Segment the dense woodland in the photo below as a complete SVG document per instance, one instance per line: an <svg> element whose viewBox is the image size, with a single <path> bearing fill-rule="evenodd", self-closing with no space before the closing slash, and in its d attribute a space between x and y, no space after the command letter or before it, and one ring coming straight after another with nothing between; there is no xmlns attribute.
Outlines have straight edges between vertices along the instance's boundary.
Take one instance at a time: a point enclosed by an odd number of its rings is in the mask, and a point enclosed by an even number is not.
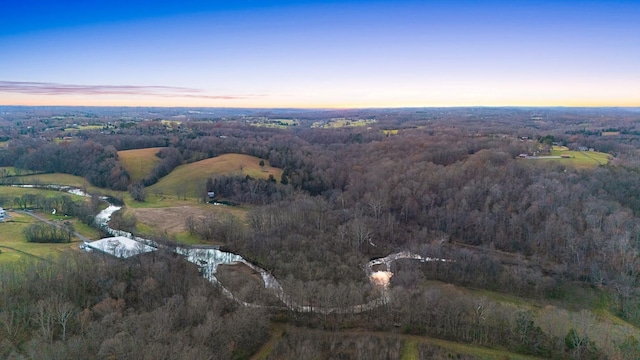
<svg viewBox="0 0 640 360"><path fill-rule="evenodd" d="M96 265L80 256L64 260L61 265L33 264L19 272L3 270L0 282L0 358L14 353L37 358L32 351L46 351L48 358L81 358L89 352L99 358L213 358L243 358L255 352L268 336L269 324L278 321L308 330L293 333L278 345L281 358L327 357L324 347L345 348L344 358L398 358L398 340L370 337L367 343L329 337L318 329L356 328L432 336L550 358L637 358L640 338L617 344L615 349L603 349L575 328L554 336L534 325L530 314L505 307L492 309L490 317L478 313L478 302L454 287L484 289L540 301L551 301L578 309L591 307L598 301L622 320L640 327L640 112L628 109L421 109L282 112L277 116L297 119L301 125L287 129L251 126L249 119L272 116L266 111L203 114L171 123L154 120L168 116L157 109L124 118L125 108L103 113L95 109L72 110L56 119L49 115L58 109L24 109L0 117L0 138L11 139L0 151L0 165L45 172L60 172L83 176L93 185L118 190L149 187L179 165L229 153L254 155L285 171L280 179L262 180L239 176L212 177L203 187L234 203L251 205L246 222L229 216L186 219L190 233L239 253L273 273L299 302L321 306L345 306L369 302L375 295L360 266L369 259L404 250L453 260L448 263L429 264L399 263L394 268L391 304L364 314L320 315L249 309L230 302L186 264L166 253L123 262L104 258ZM607 165L585 168L559 162L534 162L517 156L542 151L553 143L575 149L586 147L610 154L613 160ZM134 185L118 160L117 150L166 146L158 155L160 163L142 182ZM377 120L363 127L312 128L311 123L340 117ZM104 125L102 129L83 130L67 140L62 130L69 121ZM455 288L424 289L417 285L436 279ZM425 359L440 350L419 348ZM95 214L95 204L84 206L85 213ZM19 177L4 177L3 183L19 182ZM576 293L593 294L576 301ZM0 198L5 204L19 200Z"/></svg>

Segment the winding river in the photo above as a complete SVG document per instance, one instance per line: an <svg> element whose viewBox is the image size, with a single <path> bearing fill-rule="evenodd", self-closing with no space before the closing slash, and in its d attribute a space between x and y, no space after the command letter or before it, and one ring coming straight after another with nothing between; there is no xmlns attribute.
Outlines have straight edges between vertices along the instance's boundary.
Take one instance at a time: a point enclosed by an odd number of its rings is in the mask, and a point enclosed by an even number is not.
<svg viewBox="0 0 640 360"><path fill-rule="evenodd" d="M264 305L245 302L238 298L229 290L222 285L215 276L219 265L231 265L240 263L244 264L261 275L265 288L271 290L283 304L288 309L299 312L310 312L323 314L338 313L358 313L370 310L388 303L390 299L387 290L390 280L393 275L389 270L393 262L402 259L409 259L424 262L449 262L450 260L438 258L425 257L411 252L398 252L384 257L371 260L364 267L365 273L374 287L378 288L381 295L377 298L367 303L344 307L321 307L304 305L299 303L285 292L283 288L276 278L267 271L248 261L240 255L209 247L199 247L176 247L175 252L185 257L187 261L196 264L200 269L202 276L219 287L225 296L246 307L265 307ZM155 248L161 247L161 245L151 240L135 236L131 233L110 228L108 224L113 214L122 208L109 202L109 206L96 215L95 222L109 234L115 236L123 236ZM54 185L41 186L31 185L12 185L21 187L32 188L36 187L67 192L73 194L88 197L92 196L79 189L68 186ZM384 267L387 269L380 271L374 270L374 267ZM105 197L100 197L104 202L109 200Z"/></svg>

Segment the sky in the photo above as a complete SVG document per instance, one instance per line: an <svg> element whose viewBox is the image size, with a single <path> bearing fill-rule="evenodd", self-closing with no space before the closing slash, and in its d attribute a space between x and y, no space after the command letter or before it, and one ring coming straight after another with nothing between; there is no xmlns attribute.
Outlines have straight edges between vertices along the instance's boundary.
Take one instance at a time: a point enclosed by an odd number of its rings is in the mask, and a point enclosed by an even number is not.
<svg viewBox="0 0 640 360"><path fill-rule="evenodd" d="M390 1L208 0L157 1L115 0L1 0L0 5L0 105L141 106L307 108L433 107L448 106L640 106L640 1L527 1L456 1Z"/></svg>

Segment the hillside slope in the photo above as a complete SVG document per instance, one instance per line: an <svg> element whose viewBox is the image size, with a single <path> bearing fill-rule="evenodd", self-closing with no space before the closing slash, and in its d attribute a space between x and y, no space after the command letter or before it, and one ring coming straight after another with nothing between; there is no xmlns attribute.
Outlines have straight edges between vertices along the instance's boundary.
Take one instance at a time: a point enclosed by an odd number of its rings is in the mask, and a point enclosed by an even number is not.
<svg viewBox="0 0 640 360"><path fill-rule="evenodd" d="M246 175L256 178L266 179L272 174L276 179L280 179L283 170L277 168L271 167L266 160L265 165L261 167L259 164L261 159L253 156L238 154L226 154L217 157L179 166L157 183L148 188L151 193L162 193L168 195L177 195L191 197L197 197L201 195L208 178L213 178L224 175Z"/></svg>
<svg viewBox="0 0 640 360"><path fill-rule="evenodd" d="M131 150L118 151L118 157L120 162L130 175L133 182L140 181L154 169L161 159L155 155L163 148L159 147L152 148L148 148Z"/></svg>

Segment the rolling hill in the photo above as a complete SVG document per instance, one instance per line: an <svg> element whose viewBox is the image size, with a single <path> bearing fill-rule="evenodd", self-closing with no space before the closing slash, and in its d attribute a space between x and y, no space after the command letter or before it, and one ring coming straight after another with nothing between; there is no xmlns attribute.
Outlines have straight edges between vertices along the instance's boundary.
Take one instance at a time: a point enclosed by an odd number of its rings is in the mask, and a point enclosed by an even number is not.
<svg viewBox="0 0 640 360"><path fill-rule="evenodd" d="M131 177L132 182L141 181L146 175L150 173L155 166L162 160L156 156L161 147L155 147L153 148L149 148L130 150L118 151L119 160L122 165L127 171Z"/></svg>
<svg viewBox="0 0 640 360"><path fill-rule="evenodd" d="M149 193L161 193L169 195L177 195L191 197L199 197L203 191L207 178L214 177L225 175L248 175L254 178L268 179L269 175L273 175L276 179L280 179L283 170L277 168L271 167L266 160L265 165L261 167L259 164L261 159L253 156L238 154L227 154L180 166L175 169L168 175L164 177L157 183L148 188Z"/></svg>

